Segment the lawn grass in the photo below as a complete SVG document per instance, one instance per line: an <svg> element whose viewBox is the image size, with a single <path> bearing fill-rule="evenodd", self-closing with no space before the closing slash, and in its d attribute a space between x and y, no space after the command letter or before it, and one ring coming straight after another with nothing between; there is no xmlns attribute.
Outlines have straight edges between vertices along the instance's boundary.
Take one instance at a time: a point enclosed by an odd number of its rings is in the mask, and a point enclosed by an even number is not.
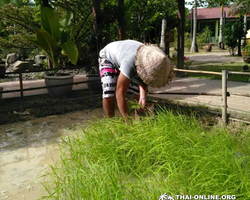
<svg viewBox="0 0 250 200"><path fill-rule="evenodd" d="M250 150L250 130L243 126L232 134L228 128L218 127L205 128L194 115L186 116L181 113L177 114L162 108L153 116L144 118L140 121L131 120L131 125L125 125L122 119L117 118L97 120L89 123L88 128L78 129L72 136L63 138L60 147L61 155L59 160L54 164L50 166L50 173L43 175L47 180L42 182L47 192L41 199L57 199L64 200L68 199L87 200L94 199L99 200L127 199L131 200L146 199L150 200L158 198L163 192L173 196L181 194L190 195L236 195L237 199L250 199L250 162L249 158Z"/></svg>
<svg viewBox="0 0 250 200"><path fill-rule="evenodd" d="M239 72L243 72L242 67L247 64L243 63L229 63L205 62L195 62L190 65L189 65L188 69L191 70L211 71L212 72L222 72L222 70L233 71ZM247 82L249 82L250 78L250 76L248 75L229 74L228 79L228 81ZM221 80L221 76L217 75L207 74L187 73L187 76L190 77L196 77L201 78L214 79ZM246 72L250 72L250 70L246 70L248 71L243 71Z"/></svg>
<svg viewBox="0 0 250 200"><path fill-rule="evenodd" d="M250 72L250 70L243 71L242 69L244 65L248 65L250 69L250 65L246 63L242 62L226 63L224 63L213 61L206 62L206 61L201 62L197 61L188 60L186 63L188 64L186 66L184 61L184 68L191 70L211 71L212 72L222 72L222 70L232 71L241 72ZM229 81L246 82L250 82L250 76L248 75L242 75L230 74L228 78ZM210 79L214 79L221 80L221 76L217 75L204 74L190 73L186 73L186 76L191 77L203 78ZM186 48L185 55L185 56L189 57L191 55L197 55L207 53L204 49L199 49L199 52L194 53L190 53ZM212 50L213 54L215 52L219 53L221 52L225 52L225 50L221 50L216 47ZM174 60L173 62L175 66L176 64L177 60ZM173 51L171 51L170 55L172 55L172 53L177 53ZM234 57L236 56L228 55L226 56L230 57Z"/></svg>

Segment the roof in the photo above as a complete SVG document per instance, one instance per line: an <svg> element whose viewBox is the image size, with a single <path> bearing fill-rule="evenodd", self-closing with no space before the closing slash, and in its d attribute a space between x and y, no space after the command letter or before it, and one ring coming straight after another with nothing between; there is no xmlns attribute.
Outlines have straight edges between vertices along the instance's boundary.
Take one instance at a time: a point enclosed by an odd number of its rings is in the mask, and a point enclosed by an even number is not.
<svg viewBox="0 0 250 200"><path fill-rule="evenodd" d="M197 18L198 20L213 19L220 19L221 12L221 8L220 7L217 7L213 8L198 8L197 11ZM229 9L228 7L224 7L223 10L226 14L226 18L236 18L236 16L229 15L228 13ZM191 19L191 10L188 16L188 19Z"/></svg>

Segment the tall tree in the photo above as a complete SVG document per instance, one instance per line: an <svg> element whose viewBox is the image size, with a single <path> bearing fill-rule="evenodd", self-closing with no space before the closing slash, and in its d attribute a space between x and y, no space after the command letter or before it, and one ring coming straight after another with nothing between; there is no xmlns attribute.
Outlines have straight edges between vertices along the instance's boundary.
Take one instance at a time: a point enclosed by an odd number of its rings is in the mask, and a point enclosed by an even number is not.
<svg viewBox="0 0 250 200"><path fill-rule="evenodd" d="M220 21L219 36L219 42L218 44L219 48L224 49L223 35L222 32L223 23L224 9L223 1L222 0L220 7L221 7L220 12Z"/></svg>
<svg viewBox="0 0 250 200"><path fill-rule="evenodd" d="M183 0L178 0L178 43L177 64L177 68L183 69L184 67L184 33L185 11L185 4Z"/></svg>
<svg viewBox="0 0 250 200"><path fill-rule="evenodd" d="M193 29L192 34L193 32L192 38L192 42L190 50L190 52L198 52L197 37L197 7L198 3L197 0L194 0L194 8L192 13L193 15L192 20L193 18Z"/></svg>
<svg viewBox="0 0 250 200"><path fill-rule="evenodd" d="M160 47L165 53L166 47L165 37L167 24L165 17L163 20L162 18L162 22L161 37L160 43Z"/></svg>

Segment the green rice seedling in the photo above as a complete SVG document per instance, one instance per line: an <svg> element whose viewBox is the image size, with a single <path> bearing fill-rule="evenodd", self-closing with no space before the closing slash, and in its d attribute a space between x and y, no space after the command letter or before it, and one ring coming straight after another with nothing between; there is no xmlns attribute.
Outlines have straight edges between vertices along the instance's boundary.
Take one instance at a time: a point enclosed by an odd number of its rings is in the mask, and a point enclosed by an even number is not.
<svg viewBox="0 0 250 200"><path fill-rule="evenodd" d="M214 127L208 130L204 129L193 115L188 116L161 109L152 117L145 117L139 121L132 121L130 125L126 125L120 118L96 120L95 122L90 122L89 126L81 131L76 132L73 136L63 138L60 145L61 151L61 157L51 168L51 172L45 175L48 180L42 183L48 192L40 199L85 199L98 199L102 200L119 199L140 199L144 200L158 199L163 192L172 196L181 194L190 195L236 195L237 199L250 199L250 165L249 156L250 152L249 139L250 132L244 132L245 137L229 133L227 129Z"/></svg>

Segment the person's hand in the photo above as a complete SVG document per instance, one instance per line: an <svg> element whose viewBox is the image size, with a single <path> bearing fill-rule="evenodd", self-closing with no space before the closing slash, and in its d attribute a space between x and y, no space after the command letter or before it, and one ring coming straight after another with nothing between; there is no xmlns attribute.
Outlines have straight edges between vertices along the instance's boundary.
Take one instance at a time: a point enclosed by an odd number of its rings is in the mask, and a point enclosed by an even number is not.
<svg viewBox="0 0 250 200"><path fill-rule="evenodd" d="M138 102L141 107L138 109L137 110L138 114L144 114L146 110L146 104L147 106L146 97L142 97L138 100L140 101Z"/></svg>

